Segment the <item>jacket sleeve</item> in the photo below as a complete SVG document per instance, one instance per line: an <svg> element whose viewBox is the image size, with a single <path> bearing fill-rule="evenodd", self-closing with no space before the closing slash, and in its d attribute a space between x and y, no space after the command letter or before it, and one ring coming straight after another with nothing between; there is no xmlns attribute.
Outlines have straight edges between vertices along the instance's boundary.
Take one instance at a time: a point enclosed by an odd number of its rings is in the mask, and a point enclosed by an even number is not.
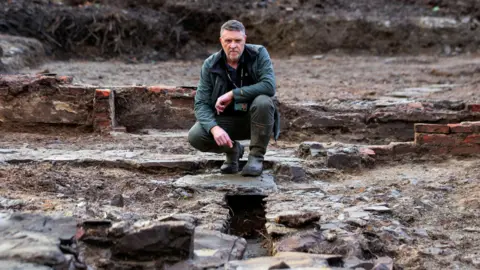
<svg viewBox="0 0 480 270"><path fill-rule="evenodd" d="M254 99L259 95L266 95L272 97L275 95L276 89L276 84L274 72L270 57L265 47L261 47L259 50L259 53L257 61L257 74L258 82L252 85L234 89L233 92L235 102L250 102Z"/></svg>
<svg viewBox="0 0 480 270"><path fill-rule="evenodd" d="M200 80L197 87L194 104L194 110L196 118L208 134L212 128L217 125L214 112L212 108L211 99L213 88L213 83L211 82L211 78L208 73L207 62L208 58L203 64L201 69Z"/></svg>

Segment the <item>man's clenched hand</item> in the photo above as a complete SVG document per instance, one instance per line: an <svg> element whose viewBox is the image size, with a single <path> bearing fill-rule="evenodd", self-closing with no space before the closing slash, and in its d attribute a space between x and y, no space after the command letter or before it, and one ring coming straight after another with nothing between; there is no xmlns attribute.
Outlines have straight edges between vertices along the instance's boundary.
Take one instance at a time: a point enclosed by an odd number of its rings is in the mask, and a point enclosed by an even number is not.
<svg viewBox="0 0 480 270"><path fill-rule="evenodd" d="M218 98L215 105L215 108L217 112L217 114L219 114L224 111L227 106L232 102L233 98L233 91L230 91L226 93Z"/></svg>
<svg viewBox="0 0 480 270"><path fill-rule="evenodd" d="M218 146L227 146L230 148L234 147L233 146L233 143L228 134L225 130L218 126L216 126L211 129L212 136L213 134L214 139Z"/></svg>

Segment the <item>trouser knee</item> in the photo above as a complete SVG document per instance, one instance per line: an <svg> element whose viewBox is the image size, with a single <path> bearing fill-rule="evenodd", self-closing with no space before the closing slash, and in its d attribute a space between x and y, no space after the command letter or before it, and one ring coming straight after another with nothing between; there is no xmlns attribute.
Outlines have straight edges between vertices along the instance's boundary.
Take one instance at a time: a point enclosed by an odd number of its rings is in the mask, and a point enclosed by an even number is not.
<svg viewBox="0 0 480 270"><path fill-rule="evenodd" d="M269 125L273 124L275 107L274 103L271 97L264 95L258 95L253 101L251 105L251 117L252 121L260 124Z"/></svg>
<svg viewBox="0 0 480 270"><path fill-rule="evenodd" d="M199 123L197 123L189 130L188 137L188 141L191 146L200 151L205 152L209 150L209 144L208 135L205 130L201 127Z"/></svg>

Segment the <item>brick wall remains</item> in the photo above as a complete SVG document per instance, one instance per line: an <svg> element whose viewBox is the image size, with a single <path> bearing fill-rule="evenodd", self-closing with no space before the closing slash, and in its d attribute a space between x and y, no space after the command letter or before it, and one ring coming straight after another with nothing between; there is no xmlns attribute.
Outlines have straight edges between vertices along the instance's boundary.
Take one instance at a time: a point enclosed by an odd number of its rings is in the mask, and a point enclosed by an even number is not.
<svg viewBox="0 0 480 270"><path fill-rule="evenodd" d="M480 121L478 122L464 122L457 124L415 124L415 145L426 151L437 154L469 155L476 154L480 154Z"/></svg>

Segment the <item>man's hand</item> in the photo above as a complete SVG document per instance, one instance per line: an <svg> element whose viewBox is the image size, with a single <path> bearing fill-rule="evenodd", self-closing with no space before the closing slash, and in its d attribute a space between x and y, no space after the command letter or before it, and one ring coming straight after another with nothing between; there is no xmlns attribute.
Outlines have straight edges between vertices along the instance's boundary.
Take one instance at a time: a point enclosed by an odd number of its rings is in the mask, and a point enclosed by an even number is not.
<svg viewBox="0 0 480 270"><path fill-rule="evenodd" d="M233 101L233 91L230 91L226 93L218 98L216 103L215 106L217 113L218 114L219 114L224 111L227 106Z"/></svg>
<svg viewBox="0 0 480 270"><path fill-rule="evenodd" d="M218 146L227 146L230 148L234 147L233 146L233 143L229 136L225 130L218 126L214 126L210 131L212 134Z"/></svg>

